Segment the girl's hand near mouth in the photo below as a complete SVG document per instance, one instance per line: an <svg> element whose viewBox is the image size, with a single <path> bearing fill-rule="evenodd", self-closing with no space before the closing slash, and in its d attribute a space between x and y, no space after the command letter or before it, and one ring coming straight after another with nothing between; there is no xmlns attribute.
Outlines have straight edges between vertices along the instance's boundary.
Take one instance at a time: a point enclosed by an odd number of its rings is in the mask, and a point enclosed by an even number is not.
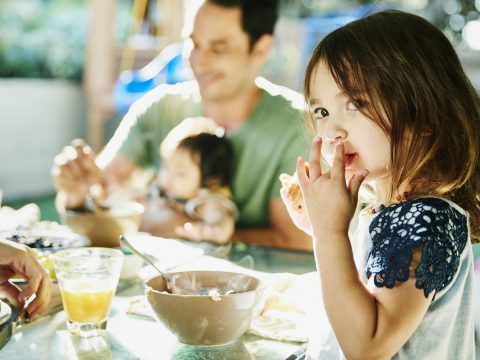
<svg viewBox="0 0 480 360"><path fill-rule="evenodd" d="M344 145L341 141L336 144L332 168L325 172L322 171L321 162L321 153L322 141L320 137L313 141L311 149L308 174L305 168L305 161L301 158L298 159L296 172L305 203L307 214L311 224L314 235L320 239L324 237L323 235L332 232L337 232L348 233L349 225L355 211L357 203L358 193L360 186L368 174L368 170L362 170L354 172L348 183L345 180L345 162Z"/></svg>

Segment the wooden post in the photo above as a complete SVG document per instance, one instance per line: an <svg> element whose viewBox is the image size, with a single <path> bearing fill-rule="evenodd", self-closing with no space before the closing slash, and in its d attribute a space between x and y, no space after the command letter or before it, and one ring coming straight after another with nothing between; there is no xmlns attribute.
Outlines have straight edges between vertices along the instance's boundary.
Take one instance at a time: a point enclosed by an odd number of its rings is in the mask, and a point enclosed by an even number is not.
<svg viewBox="0 0 480 360"><path fill-rule="evenodd" d="M184 1L172 0L164 0L164 9L168 17L168 21L165 25L166 29L165 34L168 40L168 43L177 42L181 40L181 33L183 25L184 19L184 13L183 15L184 7Z"/></svg>
<svg viewBox="0 0 480 360"><path fill-rule="evenodd" d="M105 123L109 116L113 115L114 108L112 92L116 75L115 52L116 54L115 33L115 24L117 5L117 0L89 0L88 4L89 8L89 22L86 49L86 55L84 77L84 83L87 100L87 124L88 128L87 133L87 140L95 151L99 151L103 145L103 136Z"/></svg>

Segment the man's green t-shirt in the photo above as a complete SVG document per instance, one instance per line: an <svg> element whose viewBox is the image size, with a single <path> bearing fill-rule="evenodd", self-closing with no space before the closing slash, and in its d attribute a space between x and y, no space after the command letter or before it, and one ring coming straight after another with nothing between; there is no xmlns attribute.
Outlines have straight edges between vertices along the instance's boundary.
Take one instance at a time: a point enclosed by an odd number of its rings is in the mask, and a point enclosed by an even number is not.
<svg viewBox="0 0 480 360"><path fill-rule="evenodd" d="M229 137L234 149L234 176L231 185L233 199L239 210L238 226L261 227L269 225L268 206L270 200L278 198L281 185L278 179L281 173L293 173L298 155L307 156L310 140L303 122L304 101L301 95L289 89L275 85L262 78L258 78L256 82L262 91L259 101L247 121ZM202 116L202 107L198 88L194 82L187 82L173 85L163 85L151 91L134 104L126 115L111 141L110 147L141 167L158 169L160 160L159 147L162 141L170 130L186 118L191 117Z"/></svg>

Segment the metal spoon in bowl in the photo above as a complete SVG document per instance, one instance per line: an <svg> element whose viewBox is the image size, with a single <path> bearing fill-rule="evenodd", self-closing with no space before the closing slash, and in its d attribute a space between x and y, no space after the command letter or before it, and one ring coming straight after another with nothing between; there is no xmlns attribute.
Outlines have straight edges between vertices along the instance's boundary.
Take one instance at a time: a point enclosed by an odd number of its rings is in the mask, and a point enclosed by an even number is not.
<svg viewBox="0 0 480 360"><path fill-rule="evenodd" d="M146 255L139 250L134 247L126 238L125 236L121 235L120 236L120 240L121 244L125 245L127 248L147 262L150 265L161 275L165 283L168 292L172 292L172 282L168 275L157 267L153 261L149 259Z"/></svg>
<svg viewBox="0 0 480 360"><path fill-rule="evenodd" d="M237 291L232 289L223 292L219 289L215 287L211 287L205 288L201 287L194 290L189 289L179 285L178 283L174 284L171 278L164 272L156 266L154 262L143 253L137 249L128 241L124 235L120 235L120 240L121 244L125 245L131 251L142 258L158 272L162 277L166 285L167 290L169 293L176 294L201 295L207 295L211 297L217 297L221 295L229 295L237 293Z"/></svg>

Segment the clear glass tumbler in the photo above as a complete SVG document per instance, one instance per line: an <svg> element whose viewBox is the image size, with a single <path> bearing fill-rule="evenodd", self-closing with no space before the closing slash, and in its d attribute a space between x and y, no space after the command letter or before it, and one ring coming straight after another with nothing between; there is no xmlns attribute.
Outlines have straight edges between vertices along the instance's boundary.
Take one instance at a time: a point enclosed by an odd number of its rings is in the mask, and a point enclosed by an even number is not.
<svg viewBox="0 0 480 360"><path fill-rule="evenodd" d="M121 271L123 258L122 252L116 249L104 248L86 248L63 249L54 255L54 262L64 308L67 316L67 327L70 331L83 337L97 336L106 329L107 320L113 297L115 293Z"/></svg>

